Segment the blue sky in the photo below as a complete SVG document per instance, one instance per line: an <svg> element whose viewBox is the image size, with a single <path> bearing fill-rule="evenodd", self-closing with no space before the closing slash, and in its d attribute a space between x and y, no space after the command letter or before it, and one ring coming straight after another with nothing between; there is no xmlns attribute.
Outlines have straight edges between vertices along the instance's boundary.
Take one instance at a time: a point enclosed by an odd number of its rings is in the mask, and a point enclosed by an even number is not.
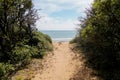
<svg viewBox="0 0 120 80"><path fill-rule="evenodd" d="M79 17L85 17L85 12L86 8L90 8L90 7L93 2L93 0L33 0L34 6L37 9L42 9L38 11L39 18L40 17L41 17L36 23L36 27L40 30L72 30L77 28L78 27L77 24L81 23L78 20Z"/></svg>

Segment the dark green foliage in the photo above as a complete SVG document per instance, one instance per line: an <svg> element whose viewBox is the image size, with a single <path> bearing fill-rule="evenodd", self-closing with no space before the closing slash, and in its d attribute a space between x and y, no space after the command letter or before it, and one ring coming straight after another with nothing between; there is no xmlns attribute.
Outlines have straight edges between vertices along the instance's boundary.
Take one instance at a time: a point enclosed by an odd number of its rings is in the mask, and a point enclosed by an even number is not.
<svg viewBox="0 0 120 80"><path fill-rule="evenodd" d="M51 38L47 35L40 32L35 32L34 31L33 36L29 43L35 48L37 48L35 50L37 51L36 54L32 54L32 57L43 57L44 54L45 56L45 51L51 51L52 49L52 43L50 42L51 40ZM45 38L49 38L49 40L48 40Z"/></svg>
<svg viewBox="0 0 120 80"><path fill-rule="evenodd" d="M79 35L80 36L73 40L77 43L77 45L76 47L82 50L85 56L86 60L86 64L91 68L96 71L94 73L101 77L105 80L120 80L120 44L120 32L119 34L120 28L120 0L95 0L95 1L91 10L88 10L87 14L87 18L82 20L82 24L81 25L82 28L79 33Z"/></svg>
<svg viewBox="0 0 120 80"><path fill-rule="evenodd" d="M11 64L7 63L0 63L0 79L5 80L3 76L6 76L4 75L14 70L14 68Z"/></svg>
<svg viewBox="0 0 120 80"><path fill-rule="evenodd" d="M37 31L35 25L36 20L38 19L37 15L37 11L33 8L32 0L0 0L0 80L3 78L3 80L7 80L9 79L4 79L4 77L8 78L7 74L8 75L13 72L13 71L18 69L18 68L22 66L22 67L29 63L30 59L35 57L40 58L42 58L45 54L46 51L48 51L52 50L52 42L50 37L49 36Z"/></svg>
<svg viewBox="0 0 120 80"><path fill-rule="evenodd" d="M31 58L31 54L35 52L31 49L33 48L27 45L22 45L20 46L15 46L12 50L11 54L8 54L10 58L11 63L13 64L20 63L18 62L23 63L29 62L30 58Z"/></svg>

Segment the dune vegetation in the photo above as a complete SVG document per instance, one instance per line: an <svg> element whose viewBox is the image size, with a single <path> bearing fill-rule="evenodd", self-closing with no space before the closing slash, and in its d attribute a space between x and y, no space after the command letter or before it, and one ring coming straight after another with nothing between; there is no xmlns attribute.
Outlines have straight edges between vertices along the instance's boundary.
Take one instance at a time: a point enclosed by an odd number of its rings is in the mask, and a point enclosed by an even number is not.
<svg viewBox="0 0 120 80"><path fill-rule="evenodd" d="M54 43L52 46L52 41L50 37L46 34L41 33L43 32L38 31L35 24L36 22L39 18L37 14L37 10L36 9L35 10L33 5L32 0L0 0L0 80L10 80L11 77L12 79L12 74L15 73L19 72L20 68L25 73L21 75L27 74L27 70L29 70L29 74L31 74L32 70L28 69L26 69L26 73L23 68L29 64L33 59L37 58L36 62L35 63L34 60L32 65L28 67L34 68L33 70L35 74L32 75L32 78L28 78L28 79L39 80L37 79L46 80L80 80L120 80L120 25L120 0L94 0L94 2L91 7L91 8L86 10L86 18L80 18L80 25L79 23L80 28L78 29L78 33L76 36L70 43L75 43L75 45L69 45L68 42L60 42ZM15 78L16 77L16 75L18 80L22 80L22 76L19 74L15 74ZM41 60L48 51L52 51L50 55L46 56L45 59ZM78 76L77 79L73 78L74 74ZM75 73L79 72L80 76ZM79 52L80 50L80 54L76 54ZM54 46L54 52L53 50L52 52L53 48ZM74 49L76 50L74 53ZM39 72L42 71L42 73ZM42 64L42 69L41 67Z"/></svg>
<svg viewBox="0 0 120 80"><path fill-rule="evenodd" d="M120 80L120 44L120 32L119 34L120 28L120 0L94 0L94 2L92 5L91 9L88 9L86 12L87 18L82 18L84 19L80 20L81 22L80 27L81 25L81 29L77 30L79 31L79 33L75 39L70 42L72 43L76 43L76 48L82 51L82 54L85 56L86 62L85 62L88 67L94 70L94 74L100 77L100 80Z"/></svg>
<svg viewBox="0 0 120 80"><path fill-rule="evenodd" d="M8 76L12 74L12 73L16 71L20 68L25 66L25 65L29 64L30 60L33 58L42 58L45 54L46 51L51 51L52 49L52 42L51 38L47 35L40 32L36 29L35 24L36 20L39 19L37 15L37 11L33 8L33 5L32 0L0 0L0 80L8 80Z"/></svg>

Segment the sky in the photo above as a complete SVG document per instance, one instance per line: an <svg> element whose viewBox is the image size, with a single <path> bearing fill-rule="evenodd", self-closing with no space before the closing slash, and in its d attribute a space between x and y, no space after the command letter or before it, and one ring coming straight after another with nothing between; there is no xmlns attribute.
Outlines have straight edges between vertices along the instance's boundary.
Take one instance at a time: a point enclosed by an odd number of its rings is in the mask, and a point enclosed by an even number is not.
<svg viewBox="0 0 120 80"><path fill-rule="evenodd" d="M38 21L37 19L36 26L38 29L39 30L73 30L79 27L80 26L76 26L80 23L79 20L80 17L85 17L85 13L86 9L89 9L90 8L92 3L93 3L93 0L33 0L34 8L38 10L38 15L40 18Z"/></svg>

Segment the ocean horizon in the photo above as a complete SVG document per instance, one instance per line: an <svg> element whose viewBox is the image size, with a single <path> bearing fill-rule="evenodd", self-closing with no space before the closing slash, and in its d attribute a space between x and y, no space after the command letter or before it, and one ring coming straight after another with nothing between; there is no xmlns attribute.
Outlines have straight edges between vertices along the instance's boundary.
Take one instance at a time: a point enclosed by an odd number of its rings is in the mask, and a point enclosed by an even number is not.
<svg viewBox="0 0 120 80"><path fill-rule="evenodd" d="M52 39L52 40L57 42L62 41L70 41L71 40L76 36L77 32L76 30L39 30L43 33L49 35Z"/></svg>

